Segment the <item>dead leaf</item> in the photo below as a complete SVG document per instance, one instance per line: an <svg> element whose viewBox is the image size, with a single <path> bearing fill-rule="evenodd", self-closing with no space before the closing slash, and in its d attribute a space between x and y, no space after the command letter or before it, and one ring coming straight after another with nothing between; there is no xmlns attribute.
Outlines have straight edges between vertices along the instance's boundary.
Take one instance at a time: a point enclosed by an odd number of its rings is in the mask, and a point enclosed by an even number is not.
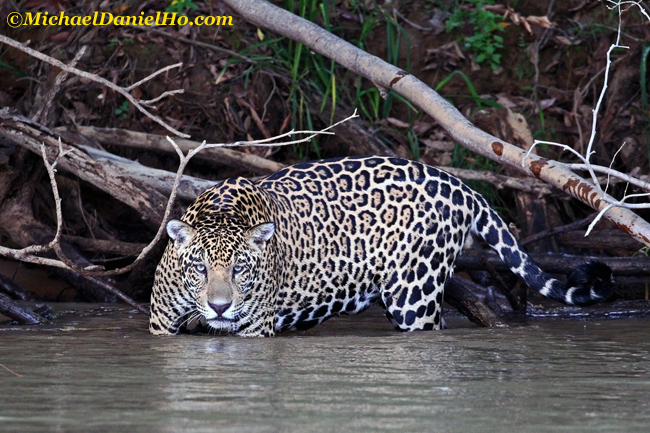
<svg viewBox="0 0 650 433"><path fill-rule="evenodd" d="M526 30L530 35L534 35L533 34L532 30L526 18L521 18L520 21Z"/></svg>
<svg viewBox="0 0 650 433"><path fill-rule="evenodd" d="M135 87L131 92L131 93L133 96L135 98L139 100L142 98L143 94L142 89L141 91L140 87Z"/></svg>
<svg viewBox="0 0 650 433"><path fill-rule="evenodd" d="M572 45L572 42L567 37L559 35L557 35L552 38L555 42L559 43L559 44L568 46Z"/></svg>
<svg viewBox="0 0 650 433"><path fill-rule="evenodd" d="M527 18L526 16L526 21L530 23L538 26L544 28L552 28L556 25L550 21L547 16L528 16Z"/></svg>
<svg viewBox="0 0 650 433"><path fill-rule="evenodd" d="M427 66L423 69L427 70L434 69L441 67L448 70L452 68L455 68L466 59L462 51L458 45L457 40L438 47L426 50L426 56L425 63Z"/></svg>
<svg viewBox="0 0 650 433"><path fill-rule="evenodd" d="M416 120L413 125L412 128L416 135L421 136L425 134L432 129L435 125L433 122L426 120Z"/></svg>
<svg viewBox="0 0 650 433"><path fill-rule="evenodd" d="M555 98L548 98L550 99L545 99L540 101L539 105L542 110L552 107L555 104L556 100Z"/></svg>
<svg viewBox="0 0 650 433"><path fill-rule="evenodd" d="M70 33L69 31L65 31L55 34L53 34L50 39L55 42L62 42L68 40Z"/></svg>
<svg viewBox="0 0 650 433"><path fill-rule="evenodd" d="M497 103L505 108L510 108L510 109L518 107L518 104L512 100L508 94L504 93L500 93L496 95L497 97Z"/></svg>
<svg viewBox="0 0 650 433"><path fill-rule="evenodd" d="M130 8L130 5L126 4L124 4L114 8L113 11L117 14L121 14L125 11Z"/></svg>
<svg viewBox="0 0 650 433"><path fill-rule="evenodd" d="M388 123L398 128L408 128L409 126L409 124L398 119L390 117L386 118L386 120Z"/></svg>

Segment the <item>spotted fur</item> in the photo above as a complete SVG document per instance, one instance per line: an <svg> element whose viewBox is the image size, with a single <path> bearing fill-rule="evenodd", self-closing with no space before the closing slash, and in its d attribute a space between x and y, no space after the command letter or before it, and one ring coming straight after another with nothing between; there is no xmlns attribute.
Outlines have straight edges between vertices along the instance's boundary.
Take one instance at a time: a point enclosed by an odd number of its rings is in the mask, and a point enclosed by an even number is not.
<svg viewBox="0 0 650 433"><path fill-rule="evenodd" d="M174 220L167 225L171 240L156 271L151 302L150 332L154 334L176 334L190 318L204 318L211 328L245 336L272 336L284 330L309 328L335 315L359 313L374 303L379 303L394 326L405 331L441 329L441 307L445 282L453 272L454 262L471 231L482 237L527 285L548 297L569 304L585 305L609 297L610 269L600 263L591 263L580 267L565 284L547 275L531 261L502 220L480 195L449 174L421 163L395 158L373 157L353 157L300 164L286 168L255 183L242 178L229 179L201 194L180 221Z"/></svg>

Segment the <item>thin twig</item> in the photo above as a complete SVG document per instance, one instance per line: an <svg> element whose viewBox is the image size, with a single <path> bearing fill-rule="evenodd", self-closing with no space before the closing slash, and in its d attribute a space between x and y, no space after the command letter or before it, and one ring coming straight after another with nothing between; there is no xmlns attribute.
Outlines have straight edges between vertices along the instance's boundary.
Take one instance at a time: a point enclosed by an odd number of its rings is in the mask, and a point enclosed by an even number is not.
<svg viewBox="0 0 650 433"><path fill-rule="evenodd" d="M39 123L47 124L48 113L51 108L52 104L57 93L58 93L63 82L67 79L68 73L67 71L61 71L57 76L53 85L47 93L42 104L40 106L33 118L33 120ZM74 67L85 53L87 49L87 45L83 45L68 66Z"/></svg>
<svg viewBox="0 0 650 433"><path fill-rule="evenodd" d="M572 223L550 229L545 230L534 235L528 237L519 242L523 246L557 234L563 233L577 229L588 223L592 221L596 218L597 214L593 214L585 218Z"/></svg>
<svg viewBox="0 0 650 433"><path fill-rule="evenodd" d="M598 115L608 87L609 74L612 66L611 53L617 48L629 48L621 44L621 35L622 9L625 4L631 7L637 6L650 22L650 15L640 6L640 2L634 1L606 0L611 6L606 6L610 9L617 9L619 17L616 42L610 46L607 52L607 62L604 71L604 82L595 107L593 113L591 133L587 148L584 155L566 145L558 143L545 141L535 141L522 160L522 168L525 161L537 144L547 144L559 147L572 153L581 160L583 164L571 164L569 167L588 171L591 178L593 187L607 205L601 209L589 226L585 234L587 236L606 212L613 207L624 207L628 209L645 209L650 208L650 203L632 204L626 201L632 198L647 197L650 193L628 194L626 190L622 199L618 200L605 193L609 185L609 176L614 176L620 178L626 177L628 182L650 191L649 185L647 183L623 174L611 169L611 163L609 168L593 166L589 160L594 152L593 148L597 131ZM602 172L608 175L605 191L600 185L596 172ZM614 156L612 162L621 150L622 145Z"/></svg>
<svg viewBox="0 0 650 433"><path fill-rule="evenodd" d="M176 68L181 68L184 63L180 62L175 64L167 66L153 73L139 81L124 89L127 91L130 91L138 87L142 84L167 71Z"/></svg>
<svg viewBox="0 0 650 433"><path fill-rule="evenodd" d="M617 178L646 190L650 191L650 183L633 177L631 176L613 169L602 166L596 165L592 165L592 169L596 172L602 173ZM575 164L567 164L567 166L573 170L585 170L587 169L585 164L573 163Z"/></svg>
<svg viewBox="0 0 650 433"><path fill-rule="evenodd" d="M1 367L6 370L10 373L18 377L22 377L25 375L17 373L9 368L2 364L0 364L0 368Z"/></svg>

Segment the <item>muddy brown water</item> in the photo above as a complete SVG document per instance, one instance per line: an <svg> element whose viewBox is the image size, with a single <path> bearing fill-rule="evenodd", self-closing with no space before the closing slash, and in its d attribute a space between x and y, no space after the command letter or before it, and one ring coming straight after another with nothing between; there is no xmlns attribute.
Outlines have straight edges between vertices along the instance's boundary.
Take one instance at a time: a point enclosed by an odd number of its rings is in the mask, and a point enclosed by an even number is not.
<svg viewBox="0 0 650 433"><path fill-rule="evenodd" d="M399 333L393 330L377 308L354 318L337 318L307 333L288 333L272 339L247 339L225 336L152 337L147 333L145 317L113 306L82 316L67 316L48 328L0 326L0 363L22 378L0 367L0 431L167 432L322 432L334 431L463 432L627 432L648 432L650 426L650 319L597 321L538 321L505 329L483 329L454 318L447 319L451 328L441 332Z"/></svg>

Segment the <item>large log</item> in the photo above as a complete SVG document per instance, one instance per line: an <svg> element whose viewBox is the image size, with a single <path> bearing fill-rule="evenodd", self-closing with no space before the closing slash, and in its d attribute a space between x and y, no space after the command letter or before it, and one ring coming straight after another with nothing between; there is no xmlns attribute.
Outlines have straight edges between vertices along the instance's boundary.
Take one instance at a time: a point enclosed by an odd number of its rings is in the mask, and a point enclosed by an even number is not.
<svg viewBox="0 0 650 433"><path fill-rule="evenodd" d="M146 186L167 196L171 194L176 174L168 171L144 166L138 162L127 159L101 150L95 149L85 146L79 146L84 150L97 162L103 164L109 164L119 169L122 173L130 179L141 183ZM187 201L193 201L200 194L207 189L221 183L220 181L210 181L186 175L183 175L180 182L177 192L177 197Z"/></svg>
<svg viewBox="0 0 650 433"><path fill-rule="evenodd" d="M175 150L164 136L114 128L102 128L86 126L77 126L76 131L80 134L95 140L102 144L168 153L176 155ZM195 158L219 166L231 166L240 168L244 170L259 174L268 174L284 168L283 164L255 155L224 148L210 148L199 153ZM174 141L185 154L189 151L199 146L200 142L184 139L175 138Z"/></svg>

